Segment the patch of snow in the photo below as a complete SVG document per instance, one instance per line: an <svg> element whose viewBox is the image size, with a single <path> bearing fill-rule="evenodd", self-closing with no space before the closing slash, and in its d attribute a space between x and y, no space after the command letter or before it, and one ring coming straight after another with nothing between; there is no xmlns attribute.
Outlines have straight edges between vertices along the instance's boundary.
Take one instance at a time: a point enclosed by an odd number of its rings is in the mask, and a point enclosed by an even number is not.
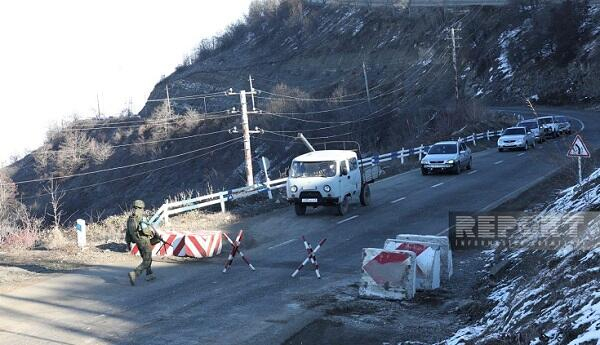
<svg viewBox="0 0 600 345"><path fill-rule="evenodd" d="M449 344L483 344L496 343L506 335L525 334L524 343L535 344L571 344L600 344L600 279L595 278L600 272L597 262L600 249L598 242L600 235L600 216L590 221L582 236L590 242L571 241L562 246L552 255L548 256L547 261L554 264L540 263L531 263L539 259L539 255L546 255L527 248L517 249L504 249L500 252L485 251L485 255L490 258L499 255L512 263L505 278L498 282L487 298L495 305L477 322L461 329L444 343ZM577 212L585 211L600 204L600 168L587 178L582 184L565 189L557 199L536 215L532 215L531 221L544 217L555 215L563 215L567 221L574 218ZM540 234L535 232L512 234L518 239L534 239ZM531 329L538 329L547 337L545 341L531 334ZM524 268L526 273L517 273ZM537 265L532 269L529 265Z"/></svg>
<svg viewBox="0 0 600 345"><path fill-rule="evenodd" d="M513 76L513 70L510 64L508 56L508 48L510 44L522 30L522 28L518 27L515 29L503 32L500 36L499 43L501 50L500 56L496 59L499 64L498 70L500 70L504 75L504 79L509 78Z"/></svg>
<svg viewBox="0 0 600 345"><path fill-rule="evenodd" d="M365 23L361 20L355 28L352 34L353 37L357 35L364 27Z"/></svg>

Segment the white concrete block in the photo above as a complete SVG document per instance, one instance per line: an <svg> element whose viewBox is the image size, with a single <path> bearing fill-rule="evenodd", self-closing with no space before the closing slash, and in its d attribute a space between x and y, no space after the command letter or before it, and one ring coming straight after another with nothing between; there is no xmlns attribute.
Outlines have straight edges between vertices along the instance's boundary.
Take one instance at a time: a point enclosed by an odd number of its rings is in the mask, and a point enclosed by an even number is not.
<svg viewBox="0 0 600 345"><path fill-rule="evenodd" d="M448 237L444 236L422 235L404 234L400 234L395 237L399 240L419 241L436 243L440 245L441 255L441 276L443 281L449 280L453 273L453 267L452 252L449 245L449 241Z"/></svg>
<svg viewBox="0 0 600 345"><path fill-rule="evenodd" d="M395 250L410 251L415 253L416 257L415 261L416 265L416 289L423 290L430 290L440 288L440 245L431 242L411 241L391 239L387 239L384 245L384 250Z"/></svg>
<svg viewBox="0 0 600 345"><path fill-rule="evenodd" d="M363 252L362 275L359 290L359 296L366 298L374 298L396 300L411 299L414 297L416 289L416 266L415 262L416 256L414 252L410 251L387 250L375 248L363 248Z"/></svg>

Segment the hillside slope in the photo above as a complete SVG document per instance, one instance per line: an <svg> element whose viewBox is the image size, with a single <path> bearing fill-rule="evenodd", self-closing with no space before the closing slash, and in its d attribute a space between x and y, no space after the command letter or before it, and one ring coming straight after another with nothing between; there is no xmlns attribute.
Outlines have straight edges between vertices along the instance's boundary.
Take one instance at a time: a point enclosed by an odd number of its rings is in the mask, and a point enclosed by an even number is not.
<svg viewBox="0 0 600 345"><path fill-rule="evenodd" d="M574 186L563 191L560 196L533 218L532 225L537 220L550 217L558 217L573 222L574 217L586 215L585 229L575 238L569 233L568 222L560 223L561 238L565 243L557 250L547 250L535 249L533 245L536 241L543 241L545 234L532 231L525 227L522 233L514 234L512 241L529 244L520 248L498 249L495 255L499 261L506 260L510 263L505 273L493 284L488 297L489 311L473 325L460 330L445 344L513 344L518 343L541 344L594 344L600 342L600 219L597 212L600 206L600 170L596 170L581 186Z"/></svg>
<svg viewBox="0 0 600 345"><path fill-rule="evenodd" d="M201 192L244 185L243 153L239 135L227 133L227 129L240 125L240 114L224 111L239 106L239 96L225 96L224 90L249 89L248 76L252 74L254 87L260 92L255 98L256 106L262 113L251 115L250 124L268 131L253 136L256 176L262 180L258 162L262 154L273 160L272 177L283 173L290 159L305 149L291 138L301 131L317 145L331 140L358 140L366 153L380 152L462 134L477 129L501 127L483 108L486 103L521 103L524 96L532 96L541 102L598 102L598 78L593 78L598 62L596 45L600 20L597 8L569 2L558 5L498 8L471 7L463 11L430 8L402 11L386 8L364 9L310 5L299 0L255 2L247 19L230 27L222 36L201 43L196 53L172 74L157 84L140 116L96 121L76 121L49 134L46 145L8 169L12 179L18 183L21 198L41 215L49 198L43 190L49 177L58 177L67 213L75 217L99 213L106 215L120 211L133 198L144 198L150 205L159 206L166 196L189 190ZM455 99L455 80L448 31L452 27L461 28L458 51L459 103ZM367 74L370 98L366 92L363 71ZM170 104L164 103L168 87ZM572 30L552 30L558 26ZM578 34L575 41L569 34Z"/></svg>

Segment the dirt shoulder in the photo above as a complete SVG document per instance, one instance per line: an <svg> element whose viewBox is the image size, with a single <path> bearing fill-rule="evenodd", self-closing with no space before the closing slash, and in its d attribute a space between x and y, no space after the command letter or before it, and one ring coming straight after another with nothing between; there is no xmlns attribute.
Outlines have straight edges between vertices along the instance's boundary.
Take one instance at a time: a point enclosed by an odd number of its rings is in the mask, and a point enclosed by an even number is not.
<svg viewBox="0 0 600 345"><path fill-rule="evenodd" d="M12 250L0 249L0 292L5 292L31 284L41 279L45 279L54 274L68 273L78 268L101 265L132 265L137 265L139 259L126 253L124 244L113 244L103 246L87 248L83 251L75 247L58 250ZM112 246L113 250L102 248L106 246Z"/></svg>
<svg viewBox="0 0 600 345"><path fill-rule="evenodd" d="M318 308L324 310L325 316L311 323L285 342L285 345L308 344L427 344L440 341L447 338L464 325L478 319L486 308L481 303L482 291L485 287L487 274L486 265L486 257L479 251L461 251L454 254L456 271L452 279L441 288L434 291L418 291L414 300L406 301L390 301L362 299L358 297L358 284L352 284L324 296L308 296L300 301L310 309Z"/></svg>

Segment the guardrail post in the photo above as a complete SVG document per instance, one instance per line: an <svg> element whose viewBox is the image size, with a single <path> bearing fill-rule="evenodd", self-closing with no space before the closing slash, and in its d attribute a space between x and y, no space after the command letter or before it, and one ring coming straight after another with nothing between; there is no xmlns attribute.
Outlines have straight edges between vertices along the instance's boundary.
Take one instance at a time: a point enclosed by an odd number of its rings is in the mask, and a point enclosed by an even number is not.
<svg viewBox="0 0 600 345"><path fill-rule="evenodd" d="M472 141L474 146L476 146L476 135L474 132L472 135L473 140Z"/></svg>
<svg viewBox="0 0 600 345"><path fill-rule="evenodd" d="M165 199L165 210L163 214L164 214L164 223L165 225L169 225L169 214L168 210L169 206L169 199Z"/></svg>
<svg viewBox="0 0 600 345"><path fill-rule="evenodd" d="M266 183L269 199L271 200L274 198L273 197L270 185L270 180L268 175L268 171L270 164L269 160L265 157L263 155L262 160L263 165L263 169L265 176L265 181L266 179L265 185Z"/></svg>
<svg viewBox="0 0 600 345"><path fill-rule="evenodd" d="M486 133L487 139L489 142L490 140L490 130L488 129Z"/></svg>
<svg viewBox="0 0 600 345"><path fill-rule="evenodd" d="M222 192L219 196L221 209L221 212L224 213L226 212L225 201L226 201Z"/></svg>
<svg viewBox="0 0 600 345"><path fill-rule="evenodd" d="M419 148L419 162L421 161L422 157L422 156L424 145L422 144Z"/></svg>
<svg viewBox="0 0 600 345"><path fill-rule="evenodd" d="M401 164L404 164L404 146L401 151L400 157L401 161Z"/></svg>

